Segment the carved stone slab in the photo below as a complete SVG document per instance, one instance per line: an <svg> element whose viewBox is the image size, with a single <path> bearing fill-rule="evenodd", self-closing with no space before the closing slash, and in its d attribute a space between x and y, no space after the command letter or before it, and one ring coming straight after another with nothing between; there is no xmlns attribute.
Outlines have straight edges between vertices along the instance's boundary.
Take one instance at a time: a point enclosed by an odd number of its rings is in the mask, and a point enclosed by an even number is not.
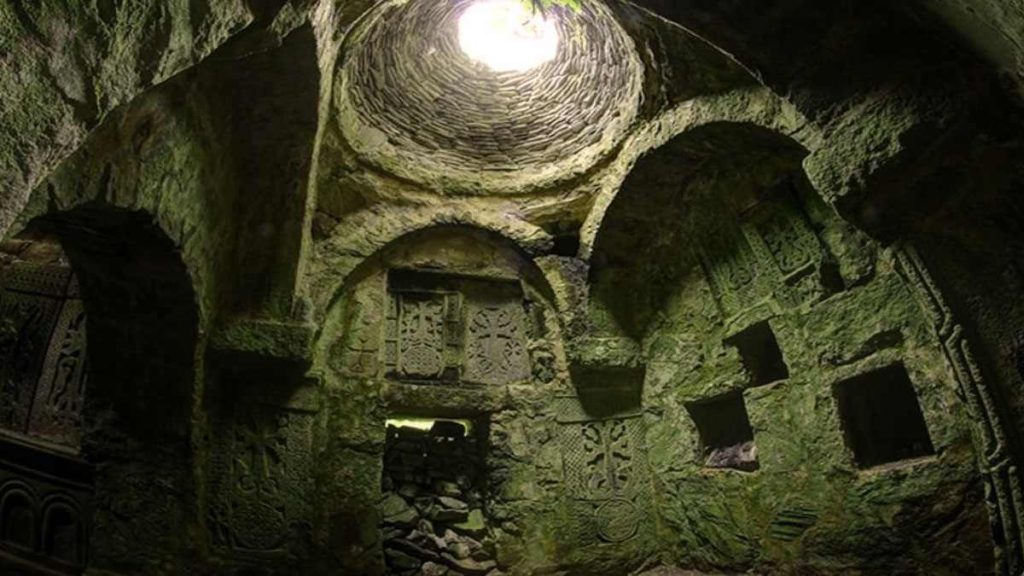
<svg viewBox="0 0 1024 576"><path fill-rule="evenodd" d="M238 556L255 555L287 556L289 543L300 540L298 533L309 529L313 486L312 470L313 414L254 404L242 404L234 407L218 425L212 448L210 467L210 504L207 514L214 546Z"/></svg>

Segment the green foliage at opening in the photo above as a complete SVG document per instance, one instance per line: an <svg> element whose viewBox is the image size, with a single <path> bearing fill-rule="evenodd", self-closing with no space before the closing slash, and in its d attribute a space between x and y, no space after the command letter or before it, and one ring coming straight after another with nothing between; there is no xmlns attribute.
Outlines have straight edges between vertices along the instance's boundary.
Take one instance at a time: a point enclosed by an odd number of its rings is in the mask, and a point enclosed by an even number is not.
<svg viewBox="0 0 1024 576"><path fill-rule="evenodd" d="M544 14L552 7L561 7L570 9L575 12L581 9L583 0L522 0L534 11L538 11Z"/></svg>

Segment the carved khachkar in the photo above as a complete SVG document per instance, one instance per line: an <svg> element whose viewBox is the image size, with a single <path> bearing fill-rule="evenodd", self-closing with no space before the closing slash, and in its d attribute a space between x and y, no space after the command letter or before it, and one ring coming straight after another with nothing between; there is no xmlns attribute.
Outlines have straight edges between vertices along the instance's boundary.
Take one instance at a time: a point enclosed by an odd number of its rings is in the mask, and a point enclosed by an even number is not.
<svg viewBox="0 0 1024 576"><path fill-rule="evenodd" d="M827 295L831 289L825 286L824 269L827 253L807 218L792 200L777 199L764 202L746 212L738 222L723 217L721 222L712 223L700 244L698 252L701 264L722 315L729 319L768 298L786 307L794 307Z"/></svg>
<svg viewBox="0 0 1024 576"><path fill-rule="evenodd" d="M1005 428L997 408L993 390L983 376L964 333L916 250L911 245L894 247L897 270L913 290L922 307L931 319L942 348L973 421L981 450L980 465L984 479L992 529L1001 548L997 556L1000 574L1020 574L1024 568L1024 493L1020 471L1009 444Z"/></svg>
<svg viewBox="0 0 1024 576"><path fill-rule="evenodd" d="M610 420L585 422L575 425L576 431L567 433L564 447L564 463L567 485L574 495L587 498L608 497L627 492L632 488L634 460L640 441L638 419L614 419Z"/></svg>
<svg viewBox="0 0 1024 576"><path fill-rule="evenodd" d="M284 555L288 553L288 543L296 541L298 533L309 529L309 503L312 496L312 436L313 416L308 413L266 406L238 405L220 424L223 431L216 436L211 456L211 504L208 515L214 545L240 555L255 554Z"/></svg>
<svg viewBox="0 0 1024 576"><path fill-rule="evenodd" d="M404 291L391 294L385 341L386 350L385 361L391 375L416 380L451 380L457 375L460 355L461 299L459 294L454 292L426 292Z"/></svg>
<svg viewBox="0 0 1024 576"><path fill-rule="evenodd" d="M380 349L381 325L384 317L383 308L384 292L379 279L373 279L364 286L359 286L354 289L346 305L344 345L344 369L349 374L359 376L374 376L377 372Z"/></svg>
<svg viewBox="0 0 1024 576"><path fill-rule="evenodd" d="M796 274L813 265L820 256L821 251L816 237L803 218L792 206L775 203L769 203L752 225L757 234L757 238L762 240L767 250L783 277L787 277Z"/></svg>
<svg viewBox="0 0 1024 576"><path fill-rule="evenodd" d="M500 384L527 379L531 374L530 358L525 345L526 341L522 306L515 302L501 304L470 307L468 326L465 373L467 379L478 382Z"/></svg>
<svg viewBox="0 0 1024 576"><path fill-rule="evenodd" d="M78 446L82 400L86 384L86 320L81 300L77 298L77 285L68 266L15 263L4 271L3 292L0 296L0 417L0 427L72 446Z"/></svg>
<svg viewBox="0 0 1024 576"><path fill-rule="evenodd" d="M399 296L398 303L399 347L400 373L405 376L431 378L440 377L445 367L445 318L447 297L443 295L427 295L418 298L410 294Z"/></svg>
<svg viewBox="0 0 1024 576"><path fill-rule="evenodd" d="M529 379L532 375L529 333L522 290L517 282L460 277L413 271L398 271L389 281L384 360L388 376L418 382L444 381L475 385L501 385Z"/></svg>
<svg viewBox="0 0 1024 576"><path fill-rule="evenodd" d="M724 222L716 229L710 231L703 240L699 251L701 262L718 303L724 315L729 316L741 310L743 306L757 300L757 268L754 256L747 241L739 231L738 226L732 222Z"/></svg>
<svg viewBox="0 0 1024 576"><path fill-rule="evenodd" d="M86 319L81 300L66 300L52 337L33 403L28 430L31 435L70 445L78 445L81 426L80 420L87 378L86 357Z"/></svg>
<svg viewBox="0 0 1024 576"><path fill-rule="evenodd" d="M643 454L641 421L637 418L617 418L613 419L564 423L560 432L563 457L563 466L567 492L573 500L570 504L578 519L579 539L583 544L596 536L595 542L612 543L626 541L637 535L641 521L642 475L640 460Z"/></svg>
<svg viewBox="0 0 1024 576"><path fill-rule="evenodd" d="M753 210L744 226L743 230L756 258L776 280L773 289L774 295L783 306L794 307L826 296L833 289L826 286L823 266L827 260L827 253L803 212L793 202L793 201L768 201Z"/></svg>

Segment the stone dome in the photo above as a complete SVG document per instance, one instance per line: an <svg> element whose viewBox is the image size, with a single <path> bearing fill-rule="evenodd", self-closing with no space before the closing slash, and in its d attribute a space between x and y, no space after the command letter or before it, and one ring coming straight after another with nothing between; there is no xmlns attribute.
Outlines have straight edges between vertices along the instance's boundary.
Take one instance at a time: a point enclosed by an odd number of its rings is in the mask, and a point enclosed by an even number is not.
<svg viewBox="0 0 1024 576"><path fill-rule="evenodd" d="M641 98L643 69L632 40L601 2L588 2L581 10L550 9L548 15L557 25L560 41L555 58L524 72L496 72L466 56L459 47L458 20L473 0L412 0L384 3L368 14L351 36L345 48L339 104L343 132L351 147L365 160L394 175L447 191L474 192L513 192L549 185L586 171L619 143L634 121Z"/></svg>

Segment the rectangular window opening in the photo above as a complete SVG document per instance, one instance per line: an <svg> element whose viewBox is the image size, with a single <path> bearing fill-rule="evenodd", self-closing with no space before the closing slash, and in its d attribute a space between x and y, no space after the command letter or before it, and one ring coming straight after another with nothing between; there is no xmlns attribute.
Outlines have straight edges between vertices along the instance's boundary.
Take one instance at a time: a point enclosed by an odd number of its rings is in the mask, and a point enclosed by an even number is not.
<svg viewBox="0 0 1024 576"><path fill-rule="evenodd" d="M732 469L749 472L757 470L759 467L753 434L742 394L734 393L713 399L689 404L685 406L698 430L704 466L709 468Z"/></svg>
<svg viewBox="0 0 1024 576"><path fill-rule="evenodd" d="M392 428L398 429L403 428L409 428L421 431L432 431L436 426L438 433L453 437L460 437L468 436L474 433L473 421L468 419L438 418L410 417L395 417L386 420L386 426L390 432Z"/></svg>
<svg viewBox="0 0 1024 576"><path fill-rule="evenodd" d="M750 377L750 386L760 386L787 379L789 375L789 371L776 338L768 322L764 321L753 325L726 340L726 344L737 348L743 363Z"/></svg>
<svg viewBox="0 0 1024 576"><path fill-rule="evenodd" d="M934 450L916 393L904 366L897 364L860 375L838 383L834 386L841 422L847 444L852 451L857 465L861 468L868 468L934 454Z"/></svg>

